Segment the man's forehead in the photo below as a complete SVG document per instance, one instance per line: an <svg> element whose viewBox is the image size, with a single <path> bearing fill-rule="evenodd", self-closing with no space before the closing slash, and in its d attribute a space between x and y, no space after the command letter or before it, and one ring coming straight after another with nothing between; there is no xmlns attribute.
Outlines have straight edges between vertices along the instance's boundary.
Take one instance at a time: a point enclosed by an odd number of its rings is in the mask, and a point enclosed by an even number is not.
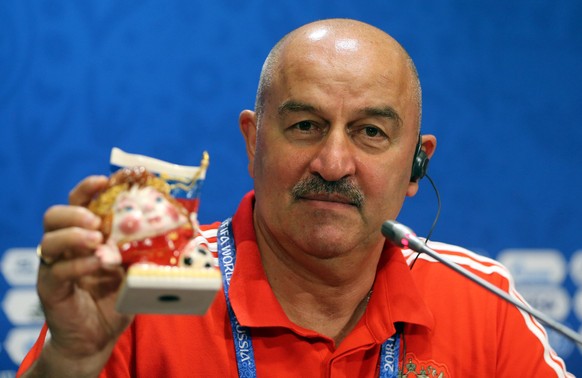
<svg viewBox="0 0 582 378"><path fill-rule="evenodd" d="M391 63L386 60L368 55L361 56L357 54L350 56L340 56L320 50L316 50L302 55L297 55L284 60L275 72L271 84L275 92L284 97L301 97L322 94L332 97L338 97L342 95L346 98L350 97L354 98L376 96L380 101L383 97L386 100L408 93L410 89L410 74L402 61Z"/></svg>

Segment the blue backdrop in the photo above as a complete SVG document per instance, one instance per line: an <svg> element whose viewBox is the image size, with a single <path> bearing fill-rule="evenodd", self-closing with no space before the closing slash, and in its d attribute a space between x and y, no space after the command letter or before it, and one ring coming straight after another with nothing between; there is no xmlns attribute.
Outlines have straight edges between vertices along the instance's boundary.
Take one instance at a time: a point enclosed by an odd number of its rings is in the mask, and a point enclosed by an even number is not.
<svg viewBox="0 0 582 378"><path fill-rule="evenodd" d="M534 305L578 331L582 324L582 245L580 235L582 139L582 3L576 0L448 1L435 2L370 0L366 1L217 0L213 2L133 0L120 1L6 0L0 2L0 171L4 176L0 188L0 304L0 377L11 376L36 333L42 318L34 293L36 261L33 249L42 235L42 215L49 205L66 202L68 192L81 177L96 173L107 174L109 153L112 146L182 164L198 164L203 150L210 152L211 162L203 192L199 219L204 222L223 219L233 213L242 195L252 187L242 138L236 124L240 110L252 107L261 64L272 45L288 31L308 21L330 17L351 17L372 23L399 39L415 60L424 86L424 131L436 134L440 142L429 170L441 193L444 208L433 238L461 245L504 261L515 273L517 285ZM400 219L422 234L427 233L436 211L435 195L426 181L417 197L408 201ZM582 375L582 349L552 333L550 340L575 374Z"/></svg>

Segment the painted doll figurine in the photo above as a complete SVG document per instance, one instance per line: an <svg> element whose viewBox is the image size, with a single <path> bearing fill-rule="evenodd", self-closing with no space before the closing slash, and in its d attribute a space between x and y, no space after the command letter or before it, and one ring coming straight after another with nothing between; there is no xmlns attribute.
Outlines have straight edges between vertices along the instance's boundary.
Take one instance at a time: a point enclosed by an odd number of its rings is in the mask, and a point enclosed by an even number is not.
<svg viewBox="0 0 582 378"><path fill-rule="evenodd" d="M211 257L206 245L197 243L198 230L197 223L192 224L189 213L183 205L169 194L170 188L166 181L152 174L142 167L122 168L111 176L108 188L91 203L88 208L103 218L102 229L106 242L96 250L96 255L107 265L122 265L126 268L137 263L167 266L182 266L211 267Z"/></svg>
<svg viewBox="0 0 582 378"><path fill-rule="evenodd" d="M214 266L214 259L199 229L197 218L198 198L176 198L172 194L180 184L172 186L163 178L154 174L141 166L127 166L118 170L111 175L107 188L95 197L89 205L89 209L102 218L101 230L106 242L97 248L96 254L106 266L114 267L121 265L127 272L117 300L117 310L123 313L173 313L204 314L221 285L220 271ZM154 159L137 157L149 163ZM187 184L178 189L191 189ZM121 153L116 150L114 158Z"/></svg>

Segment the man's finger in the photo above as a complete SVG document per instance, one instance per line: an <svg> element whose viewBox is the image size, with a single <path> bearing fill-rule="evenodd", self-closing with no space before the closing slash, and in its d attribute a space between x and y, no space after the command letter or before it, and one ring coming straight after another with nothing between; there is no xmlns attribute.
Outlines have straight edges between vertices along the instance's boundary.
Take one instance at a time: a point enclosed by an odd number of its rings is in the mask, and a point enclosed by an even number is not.
<svg viewBox="0 0 582 378"><path fill-rule="evenodd" d="M82 206L87 206L93 197L100 191L106 188L108 182L108 178L104 176L89 176L76 185L69 194L69 202L71 205Z"/></svg>
<svg viewBox="0 0 582 378"><path fill-rule="evenodd" d="M64 259L68 259L93 255L95 249L102 243L103 239L101 232L93 230L89 230L76 227L57 230L44 234L41 242L39 246L39 255L47 262L53 262Z"/></svg>
<svg viewBox="0 0 582 378"><path fill-rule="evenodd" d="M45 232L72 227L86 228L92 230L97 230L101 223L101 219L86 208L78 206L56 205L49 208L44 215L44 228Z"/></svg>
<svg viewBox="0 0 582 378"><path fill-rule="evenodd" d="M74 290L74 283L87 276L93 274L102 268L99 259L94 256L65 260L56 261L54 264L39 270L37 286L39 296L46 310L50 310L51 304L57 303L71 295Z"/></svg>

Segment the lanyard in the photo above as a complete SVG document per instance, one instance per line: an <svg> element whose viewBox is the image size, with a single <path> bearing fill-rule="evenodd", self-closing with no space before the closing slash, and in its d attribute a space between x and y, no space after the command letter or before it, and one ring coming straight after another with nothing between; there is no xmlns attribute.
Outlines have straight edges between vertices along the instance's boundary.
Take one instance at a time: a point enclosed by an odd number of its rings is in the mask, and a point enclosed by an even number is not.
<svg viewBox="0 0 582 378"><path fill-rule="evenodd" d="M232 308L229 297L229 289L236 259L236 249L232 232L231 217L222 222L219 228L217 237L219 266L222 274L223 286L227 309L231 325L232 330L239 377L248 378L255 378L257 375L252 341L249 328L240 325ZM380 358L380 367L379 378L396 378L398 374L398 364L400 344L400 332L396 334L384 342L381 347Z"/></svg>

